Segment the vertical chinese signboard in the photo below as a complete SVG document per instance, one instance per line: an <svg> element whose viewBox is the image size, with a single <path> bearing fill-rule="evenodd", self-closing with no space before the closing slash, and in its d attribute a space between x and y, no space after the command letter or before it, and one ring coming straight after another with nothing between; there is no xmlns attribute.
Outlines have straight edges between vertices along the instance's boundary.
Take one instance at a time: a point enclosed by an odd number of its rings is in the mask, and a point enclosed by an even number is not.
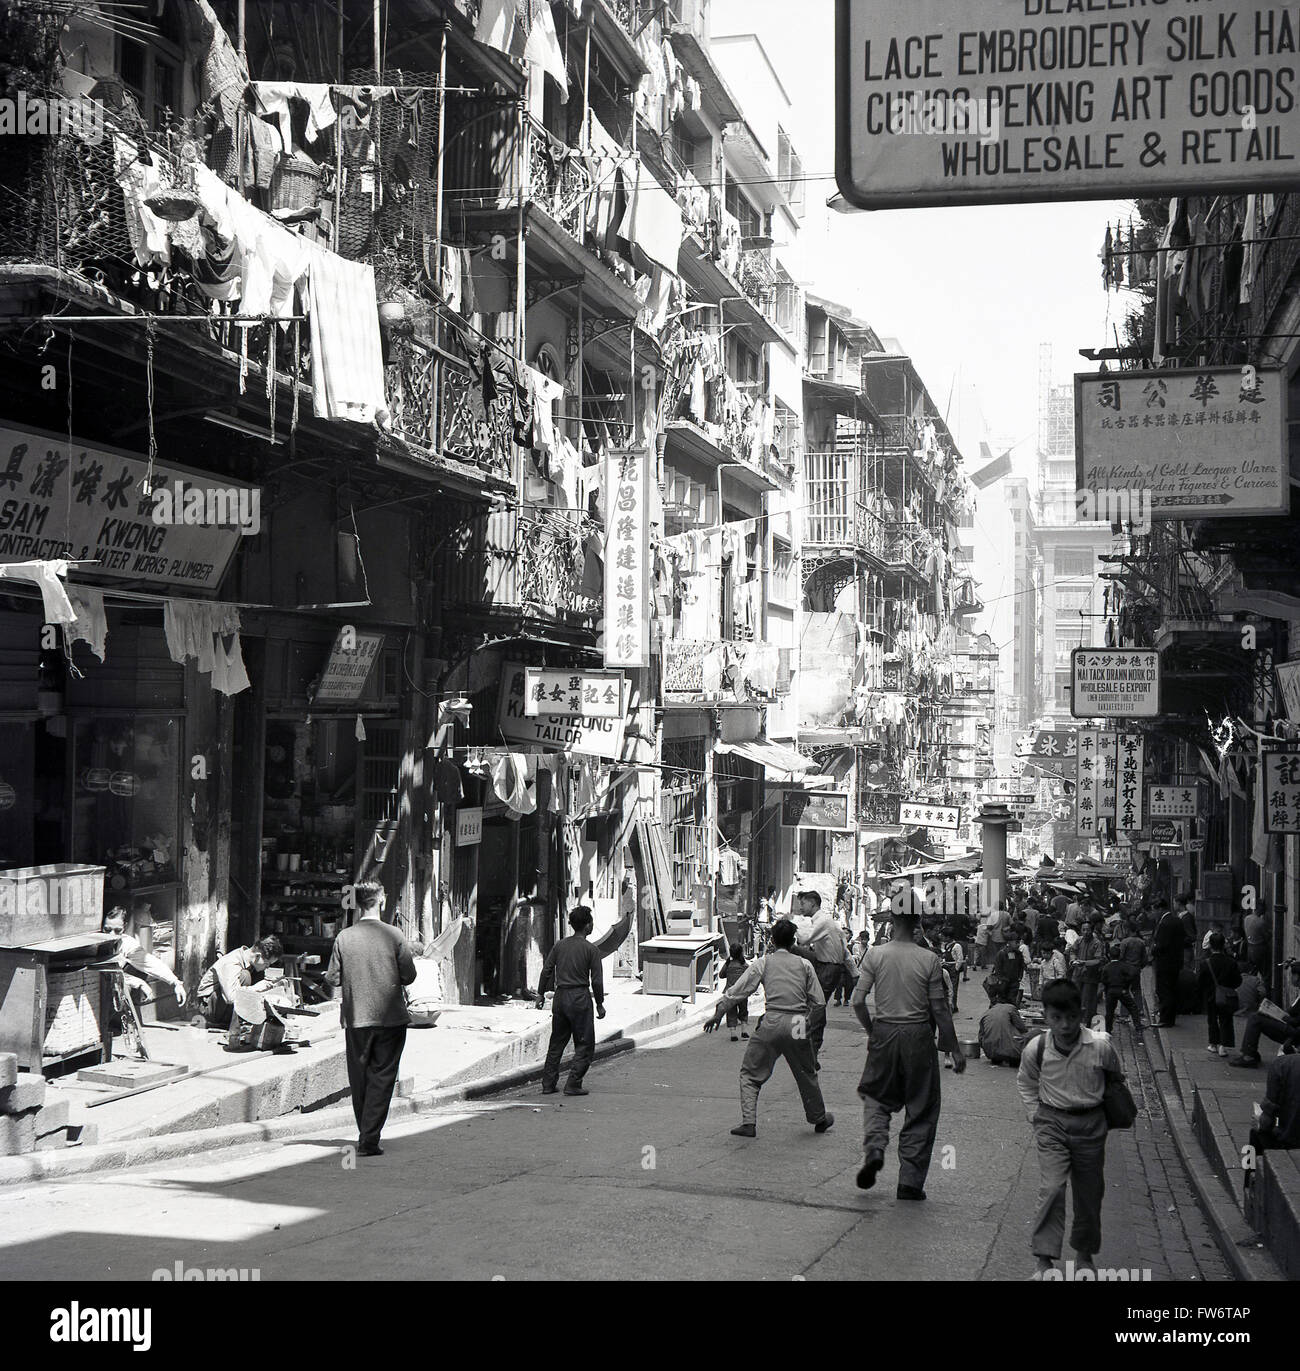
<svg viewBox="0 0 1300 1371"><path fill-rule="evenodd" d="M1121 733L1118 739L1117 828L1122 831L1139 830L1143 824L1143 793L1144 739L1141 733Z"/></svg>
<svg viewBox="0 0 1300 1371"><path fill-rule="evenodd" d="M610 451L605 465L606 527L604 598L605 636L604 663L611 668L643 668L649 666L649 603L651 576L649 536L651 459L645 450Z"/></svg>
<svg viewBox="0 0 1300 1371"><path fill-rule="evenodd" d="M1116 818L1117 774L1118 765L1117 752L1118 734L1112 731L1102 731L1099 735L1098 762L1099 766L1099 797L1097 815L1099 819L1112 819Z"/></svg>
<svg viewBox="0 0 1300 1371"><path fill-rule="evenodd" d="M1097 824L1100 792L1100 770L1102 764L1100 754L1099 729L1081 729L1078 734L1077 753L1076 819L1076 834L1081 838L1090 839L1097 836L1098 828Z"/></svg>
<svg viewBox="0 0 1300 1371"><path fill-rule="evenodd" d="M1300 833L1300 749L1292 748L1265 750L1261 753L1261 765L1265 822L1264 827L1267 834Z"/></svg>

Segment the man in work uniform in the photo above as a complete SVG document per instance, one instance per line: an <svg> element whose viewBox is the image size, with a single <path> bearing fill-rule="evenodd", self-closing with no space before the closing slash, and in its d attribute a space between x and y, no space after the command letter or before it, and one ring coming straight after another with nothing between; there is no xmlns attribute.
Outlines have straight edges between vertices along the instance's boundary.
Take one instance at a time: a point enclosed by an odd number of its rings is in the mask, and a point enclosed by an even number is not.
<svg viewBox="0 0 1300 1371"><path fill-rule="evenodd" d="M845 973L846 952L843 933L833 913L823 910L820 895L815 891L804 891L798 897L801 914L812 921L809 931L797 935L797 955L806 957L812 965L822 992L823 999L827 1004ZM811 1041L818 1070L825 1032L825 1016L821 1015L811 1033Z"/></svg>
<svg viewBox="0 0 1300 1371"><path fill-rule="evenodd" d="M566 1096L584 1096L590 1093L583 1085L583 1080L594 1056L595 1032L592 1004L594 998L596 1018L605 1018L603 975L599 950L587 940L595 925L590 908L579 906L568 917L574 933L557 942L545 959L538 990L537 1009L545 1008L545 993L554 985L552 1030L542 1078L542 1094L554 1094L557 1089L561 1059L570 1039L575 1042L575 1054L564 1090Z"/></svg>
<svg viewBox="0 0 1300 1371"><path fill-rule="evenodd" d="M793 954L796 926L788 919L780 919L772 928L772 951L752 962L743 976L722 996L712 1018L703 1025L706 1034L715 1031L732 1005L743 1003L762 985L765 996L765 1011L755 1029L740 1069L741 1125L731 1130L734 1136L755 1138L757 1106L760 1090L770 1077L779 1057L785 1057L797 1084L807 1119L819 1134L827 1132L835 1120L826 1110L818 1080L811 1040L814 1024L825 1017L825 996L810 962Z"/></svg>
<svg viewBox="0 0 1300 1371"><path fill-rule="evenodd" d="M941 1104L940 1069L933 1031L937 1024L940 1049L948 1053L953 1072L961 1073L967 1064L959 1049L944 988L942 968L937 954L914 943L916 916L910 913L895 914L896 936L889 944L872 948L862 962L851 1006L869 1036L867 1062L858 1089L864 1101L864 1163L857 1176L858 1188L871 1189L884 1162L893 1114L904 1108L906 1112L898 1143L900 1168L897 1198L908 1200L925 1200L924 1184L931 1159ZM866 996L875 989L875 1020L867 1010Z"/></svg>

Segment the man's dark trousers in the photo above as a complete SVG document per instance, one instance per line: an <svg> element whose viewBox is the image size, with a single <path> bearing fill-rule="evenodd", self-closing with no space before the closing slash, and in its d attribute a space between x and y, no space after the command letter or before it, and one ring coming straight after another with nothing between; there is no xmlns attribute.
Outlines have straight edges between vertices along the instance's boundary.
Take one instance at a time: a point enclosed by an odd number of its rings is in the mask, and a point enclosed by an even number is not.
<svg viewBox="0 0 1300 1371"><path fill-rule="evenodd" d="M561 1059L572 1038L575 1046L575 1054L566 1084L566 1090L580 1087L593 1058L595 1046L595 1021L591 994L588 990L572 988L555 991L552 1009L552 1030L542 1079L543 1089L554 1089L558 1081Z"/></svg>
<svg viewBox="0 0 1300 1371"><path fill-rule="evenodd" d="M1241 1053L1246 1056L1258 1057L1260 1037L1265 1037L1279 1044L1296 1043L1300 1038L1300 1030L1270 1016L1260 1013L1252 1013L1248 1019L1243 1035Z"/></svg>
<svg viewBox="0 0 1300 1371"><path fill-rule="evenodd" d="M1181 950L1176 954L1159 953L1153 958L1158 1019L1165 1024L1172 1025L1177 1021L1179 974L1183 968L1183 955Z"/></svg>
<svg viewBox="0 0 1300 1371"><path fill-rule="evenodd" d="M345 1027L346 1064L361 1148L378 1146L396 1082L407 1030L405 1026L385 1027Z"/></svg>
<svg viewBox="0 0 1300 1371"><path fill-rule="evenodd" d="M809 959L819 982L827 1006L831 1005L835 989L846 971L844 963L833 963ZM813 1048L815 1058L819 1060L823 1045L826 1026L826 1015L823 1011L810 1013L808 1022L809 1040Z"/></svg>

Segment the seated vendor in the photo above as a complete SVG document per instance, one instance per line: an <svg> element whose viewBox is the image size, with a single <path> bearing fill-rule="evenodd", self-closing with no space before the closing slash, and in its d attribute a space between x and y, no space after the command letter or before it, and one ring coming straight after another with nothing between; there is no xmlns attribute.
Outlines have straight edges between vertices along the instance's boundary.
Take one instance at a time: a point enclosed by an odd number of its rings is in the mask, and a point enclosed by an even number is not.
<svg viewBox="0 0 1300 1371"><path fill-rule="evenodd" d="M179 1006L186 1004L186 994L183 983L163 961L145 950L140 941L133 934L126 932L128 919L126 909L117 906L105 914L101 930L107 934L117 935L121 941L116 960L123 969L128 990L138 1002L149 1000L147 978L154 978L170 986Z"/></svg>
<svg viewBox="0 0 1300 1371"><path fill-rule="evenodd" d="M227 1028L231 1023L235 993L239 987L253 984L269 965L283 957L283 947L277 937L269 936L250 946L241 947L225 954L206 970L197 987L198 1003L210 1026Z"/></svg>

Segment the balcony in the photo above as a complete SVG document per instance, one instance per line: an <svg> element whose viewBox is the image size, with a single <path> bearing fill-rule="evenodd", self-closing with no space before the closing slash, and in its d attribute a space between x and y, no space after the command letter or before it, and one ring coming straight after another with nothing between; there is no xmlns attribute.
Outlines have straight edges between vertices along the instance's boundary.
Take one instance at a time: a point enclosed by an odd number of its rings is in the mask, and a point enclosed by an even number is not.
<svg viewBox="0 0 1300 1371"><path fill-rule="evenodd" d="M584 550L585 527L571 516L534 509L496 512L476 518L443 549L442 572L447 602L479 616L485 612L556 621L589 620L599 613L601 603L597 586L589 585L595 595L584 590L585 555Z"/></svg>
<svg viewBox="0 0 1300 1371"><path fill-rule="evenodd" d="M883 560L890 568L910 572L924 579L927 554L920 533L920 525L908 524L887 525L884 548Z"/></svg>
<svg viewBox="0 0 1300 1371"><path fill-rule="evenodd" d="M767 643L669 638L663 642L662 671L662 690L665 704L697 704L704 701L720 702L775 701L780 664L780 649Z"/></svg>
<svg viewBox="0 0 1300 1371"><path fill-rule="evenodd" d="M884 522L862 501L865 449L855 446L848 450L834 449L808 450L804 457L805 511L803 529L803 545L810 549L842 549L865 553L885 562L886 539Z"/></svg>

